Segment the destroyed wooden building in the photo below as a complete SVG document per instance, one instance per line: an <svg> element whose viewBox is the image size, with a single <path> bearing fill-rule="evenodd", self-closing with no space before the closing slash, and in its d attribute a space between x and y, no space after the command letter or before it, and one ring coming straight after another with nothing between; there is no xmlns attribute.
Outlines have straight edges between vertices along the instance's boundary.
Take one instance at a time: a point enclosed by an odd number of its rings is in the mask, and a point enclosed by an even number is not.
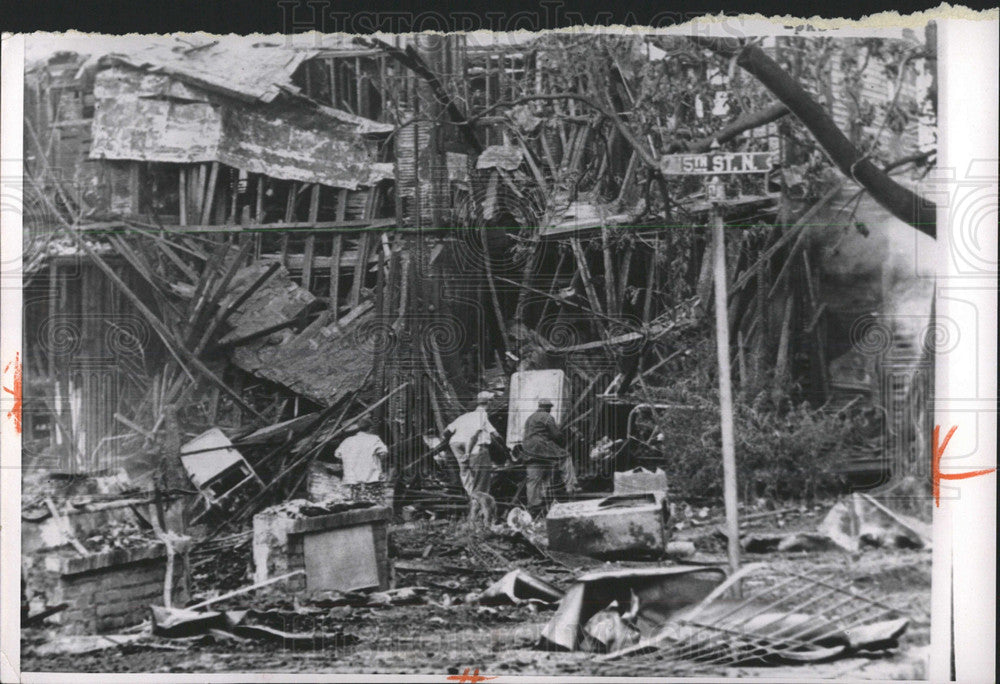
<svg viewBox="0 0 1000 684"><path fill-rule="evenodd" d="M748 566L729 578L691 555L719 549L710 508L718 502L721 440L712 278L726 274L743 521L772 520L843 487L841 473L821 481L833 451L850 449L873 483L895 466L925 461L931 278L895 246L913 244L910 230L798 141L786 113L705 53L657 39L545 36L523 39L440 36L389 41L329 39L309 48L225 39L159 40L133 51L84 56L62 53L27 71L26 114L22 622L82 635L134 628L147 616L156 639L210 633L222 649L252 650L248 639L318 648L381 620L353 609L430 603L429 590L443 591L439 608L466 610L476 628L513 619L489 607L511 603L528 613L561 602L538 643L625 656L669 619L658 600L670 584L698 603L746 577L745 611L762 599L783 612L827 621L834 634L773 641L759 659L826 658L867 646L851 629L864 623L880 649L894 648L907 623L896 610L862 597L862 587L826 588L830 604L808 608L822 582ZM793 531L743 539L745 553L863 547L929 547L927 531L858 494L829 513L816 534ZM544 520L526 512L520 425L542 398L551 398L583 491L559 485ZM505 438L492 455L493 510L482 527L447 466L447 425L491 389L490 418ZM766 173L713 185L664 173L664 155L721 149L774 157ZM334 454L344 437L368 415L389 448L388 482L343 484ZM698 657L737 663L768 634L712 614L720 633ZM895 127L889 155L913 156L913 130ZM655 647L671 661L687 661L696 639ZM713 263L715 241L705 229L716 217L725 224L722 258ZM859 55L845 48L829 55L834 73ZM859 112L827 103L841 128ZM423 631L434 622L415 612L400 621ZM563 594L565 572L591 569ZM299 618L321 616L326 630L307 630ZM656 566L609 569L603 562L648 562ZM879 123L871 120L853 133L878 137ZM677 91L650 92L643 78ZM864 92L887 90L884 74ZM793 582L792 595L770 594Z"/></svg>
<svg viewBox="0 0 1000 684"><path fill-rule="evenodd" d="M293 437L307 441L298 454L318 446L305 436L335 409L372 409L403 473L424 455L422 436L445 427L481 388L503 391L514 370L561 367L570 379L572 403L566 422L580 471L598 474L587 455L600 437L626 438L632 411L652 406L658 428L637 441L671 440L715 421L713 405L690 405L674 386L695 374L711 292L710 244L702 230L711 206L699 183L658 181L621 115L636 105L629 66L612 59L610 101L618 110L592 107L596 84L559 78L553 39L476 45L453 35L434 43L357 41L317 48L174 41L123 54L59 57L35 68L26 99L30 246L38 255L26 261L26 343L26 444L67 472L112 471L129 458L218 425L233 439L266 451ZM845 191L829 185L818 199L795 203L805 164L782 147L776 121L725 137L740 149L781 152L795 172L732 187L722 209L733 234L752 226L729 246L730 316L736 377L747 401L770 388L821 404L833 401L856 364L834 362L850 349L857 309L831 319L830 270L818 262L808 224L824 211L838 231L847 220L826 206ZM687 65L676 78L706 78L712 92L682 112L695 125L729 87L726 75ZM666 64L666 53L651 41L639 43L643 59ZM282 475L301 463L283 456L264 470ZM679 150L706 150L714 135L684 140ZM912 150L914 136L909 128L896 134L900 151ZM651 149L668 149L665 132L649 133ZM297 470L276 488L286 490L304 481ZM319 433L327 446L340 424ZM698 414L675 424L662 415ZM918 341L916 365L927 366Z"/></svg>

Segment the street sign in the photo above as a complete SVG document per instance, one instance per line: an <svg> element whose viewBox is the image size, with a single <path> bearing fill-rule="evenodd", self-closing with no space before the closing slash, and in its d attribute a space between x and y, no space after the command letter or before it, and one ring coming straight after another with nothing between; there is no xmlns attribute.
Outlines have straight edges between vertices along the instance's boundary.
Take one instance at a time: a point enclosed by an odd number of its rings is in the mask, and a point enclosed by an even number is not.
<svg viewBox="0 0 1000 684"><path fill-rule="evenodd" d="M728 309L726 275L724 221L714 202L723 198L724 190L721 183L705 178L706 191L712 203L711 212L714 292L717 354L719 367L720 426L723 470L723 493L728 541L727 552L732 574L738 570L740 553L739 534L738 497L731 380ZM767 173L777 164L777 155L767 152L716 152L703 154L676 154L662 156L660 169L664 175L681 176L717 176L735 174ZM735 590L739 594L738 584Z"/></svg>
<svg viewBox="0 0 1000 684"><path fill-rule="evenodd" d="M766 173L776 164L776 155L769 152L719 152L702 154L676 154L663 156L661 160L661 171L666 175L712 175Z"/></svg>

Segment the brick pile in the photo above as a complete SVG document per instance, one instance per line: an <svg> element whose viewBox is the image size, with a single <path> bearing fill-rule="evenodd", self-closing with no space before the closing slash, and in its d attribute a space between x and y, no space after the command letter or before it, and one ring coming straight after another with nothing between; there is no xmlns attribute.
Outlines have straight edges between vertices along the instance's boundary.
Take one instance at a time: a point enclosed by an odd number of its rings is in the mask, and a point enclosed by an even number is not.
<svg viewBox="0 0 1000 684"><path fill-rule="evenodd" d="M49 606L67 602L70 606L51 620L63 634L88 634L112 632L141 622L147 617L149 605L162 605L166 566L166 552L161 544L144 548L120 549L84 557L66 558L53 555L46 557L43 567L38 567L29 575L29 583L36 590L44 590ZM179 567L175 566L174 603L182 603L186 598L177 580Z"/></svg>

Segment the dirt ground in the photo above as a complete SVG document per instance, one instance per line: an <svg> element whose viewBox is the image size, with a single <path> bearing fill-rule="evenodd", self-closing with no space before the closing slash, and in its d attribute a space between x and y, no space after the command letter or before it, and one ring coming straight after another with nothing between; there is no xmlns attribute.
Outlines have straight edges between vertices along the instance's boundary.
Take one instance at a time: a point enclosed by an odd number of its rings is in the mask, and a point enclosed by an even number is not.
<svg viewBox="0 0 1000 684"><path fill-rule="evenodd" d="M899 647L881 655L841 659L819 664L773 667L709 667L693 663L664 662L651 655L602 663L591 653L544 652L533 648L553 609L529 605L485 607L471 601L471 594L479 592L512 568L522 568L565 589L579 571L608 566L576 557L558 562L503 526L472 528L461 522L435 521L394 526L392 537L396 561L408 568L395 569L395 587L422 587L418 605L342 606L328 607L300 604L276 593L232 600L218 608L250 608L284 621L282 629L299 632L314 630L348 636L298 649L256 641L235 643L220 636L201 636L182 640L151 637L132 643L85 654L39 655L32 649L47 636L43 631L23 631L21 669L32 672L222 672L460 674L468 667L486 675L753 676L784 678L918 679L925 676L930 637L931 557L930 551L875 549L852 555L839 551L783 552L744 555L745 562L766 562L776 573L785 565L805 574L832 574L849 581L856 592L897 609L911 621ZM692 561L721 564L725 560L717 539L705 532L712 526L690 524L675 532L675 539L695 538L698 551ZM806 510L756 526L753 532L764 533L813 528L820 511ZM413 567L434 568L430 573Z"/></svg>

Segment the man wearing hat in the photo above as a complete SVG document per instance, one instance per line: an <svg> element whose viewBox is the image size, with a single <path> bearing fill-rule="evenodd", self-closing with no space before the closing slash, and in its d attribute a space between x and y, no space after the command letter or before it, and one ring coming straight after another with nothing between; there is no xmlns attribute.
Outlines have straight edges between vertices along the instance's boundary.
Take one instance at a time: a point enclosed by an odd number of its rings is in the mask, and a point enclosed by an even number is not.
<svg viewBox="0 0 1000 684"><path fill-rule="evenodd" d="M562 434L551 413L553 402L542 398L538 404L538 410L526 419L524 430L523 445L527 475L527 496L529 510L534 514L540 513L545 505L548 489L553 473L557 468L563 471L568 491L576 491L575 475L573 471L571 456L563 446L564 442Z"/></svg>
<svg viewBox="0 0 1000 684"><path fill-rule="evenodd" d="M493 396L491 392L483 391L477 395L475 409L460 416L446 427L446 432L452 433L449 445L459 467L459 474L463 487L471 498L474 492L489 493L492 471L492 462L489 456L488 447L493 437L499 437L499 433L490 422L487 413L487 407Z"/></svg>

